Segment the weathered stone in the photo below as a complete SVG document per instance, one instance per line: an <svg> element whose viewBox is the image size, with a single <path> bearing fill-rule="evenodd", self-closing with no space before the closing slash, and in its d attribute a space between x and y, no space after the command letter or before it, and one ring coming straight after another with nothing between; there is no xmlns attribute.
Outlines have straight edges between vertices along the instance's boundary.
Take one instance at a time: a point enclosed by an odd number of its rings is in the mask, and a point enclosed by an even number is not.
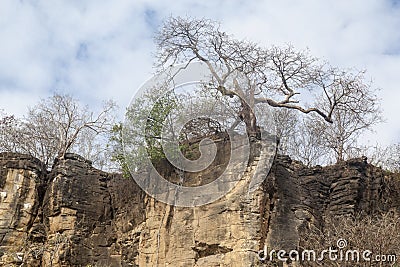
<svg viewBox="0 0 400 267"><path fill-rule="evenodd" d="M0 153L0 249L1 256L0 262L18 264L22 263L23 253L27 248L27 241L29 237L29 233L33 230L37 214L41 203L46 174L40 161L29 156L12 153Z"/></svg>
<svg viewBox="0 0 400 267"><path fill-rule="evenodd" d="M0 261L2 266L12 266L24 263L28 266L193 266L201 267L218 266L260 266L257 253L265 245L272 249L298 249L302 236L307 229L322 227L326 216L331 215L353 214L361 212L370 214L395 208L400 211L399 182L389 174L367 163L364 158L342 162L333 166L308 168L286 156L277 156L270 172L260 171L258 175L268 175L262 186L253 192L249 192L249 177L254 174L259 157L255 157L234 189L216 202L193 208L178 208L161 203L148 196L130 179L126 179L117 174L109 174L92 168L90 161L73 154L67 154L64 159L56 161L52 170L48 173L38 160L28 156L10 153L0 153ZM219 158L210 170L187 176L187 185L196 186L213 181L226 164L226 160ZM164 169L171 177L171 181L177 180L177 174L170 170Z"/></svg>

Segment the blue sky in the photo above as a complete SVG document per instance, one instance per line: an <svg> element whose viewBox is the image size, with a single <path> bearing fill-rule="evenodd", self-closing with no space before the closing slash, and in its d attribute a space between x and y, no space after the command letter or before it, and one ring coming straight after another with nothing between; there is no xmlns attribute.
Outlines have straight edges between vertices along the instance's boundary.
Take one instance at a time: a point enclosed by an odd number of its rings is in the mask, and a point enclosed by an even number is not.
<svg viewBox="0 0 400 267"><path fill-rule="evenodd" d="M201 1L122 0L116 1L90 0L86 1L70 0L61 1L33 0L1 0L0 8L0 109L20 116L40 99L48 96L55 92L69 93L90 106L99 106L104 99L114 99L121 108L121 114L135 92L152 74L154 46L152 39L153 34L164 18L173 15L205 17L220 21L223 29L239 38L252 40L264 45L291 43L300 49L308 47L313 54L341 67L354 67L368 70L367 74L381 90L378 94L382 101L386 123L376 126L376 133L365 136L365 140L378 141L385 144L400 141L400 42L400 1L380 0L360 0L244 1L235 0Z"/></svg>

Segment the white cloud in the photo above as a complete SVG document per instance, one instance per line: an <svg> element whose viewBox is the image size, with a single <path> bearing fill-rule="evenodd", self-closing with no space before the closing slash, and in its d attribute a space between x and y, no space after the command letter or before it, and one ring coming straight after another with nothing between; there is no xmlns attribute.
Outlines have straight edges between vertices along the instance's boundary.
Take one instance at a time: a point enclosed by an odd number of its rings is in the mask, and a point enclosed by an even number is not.
<svg viewBox="0 0 400 267"><path fill-rule="evenodd" d="M247 38L266 45L290 42L299 48L309 47L314 54L340 66L367 69L377 86L384 88L380 93L383 103L387 123L377 128L379 134L368 137L385 142L399 140L400 120L397 116L398 106L400 77L397 73L400 68L400 7L389 0L345 0L263 1L183 1L140 0L124 1L55 1L33 0L23 1L5 0L0 3L0 88L0 107L17 114L25 112L27 105L55 90L71 93L85 103L96 106L104 99L114 98L122 109L127 105L133 93L152 73L152 53L154 49L151 36L162 19L171 15L206 17L221 21L224 29L240 38Z"/></svg>

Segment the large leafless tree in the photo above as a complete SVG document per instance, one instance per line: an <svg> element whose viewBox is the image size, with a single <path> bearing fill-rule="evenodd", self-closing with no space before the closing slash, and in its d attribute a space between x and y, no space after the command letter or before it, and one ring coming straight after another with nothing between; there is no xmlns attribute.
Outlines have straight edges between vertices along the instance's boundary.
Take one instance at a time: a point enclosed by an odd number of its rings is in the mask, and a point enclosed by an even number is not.
<svg viewBox="0 0 400 267"><path fill-rule="evenodd" d="M289 45L283 47L275 46L264 48L255 43L236 39L222 31L218 23L205 19L198 19L175 17L168 18L156 36L158 67L163 68L173 64L200 61L207 65L212 75L208 88L216 90L222 95L237 98L242 105L237 117L245 123L248 136L257 136L259 131L257 124L257 119L253 111L255 106L263 103L273 107L291 109L307 114L315 114L326 122L333 123L335 116L343 111L354 113L358 120L363 120L365 113L374 112L376 99L369 83L365 82L363 72L338 69L310 55L307 50L298 51Z"/></svg>

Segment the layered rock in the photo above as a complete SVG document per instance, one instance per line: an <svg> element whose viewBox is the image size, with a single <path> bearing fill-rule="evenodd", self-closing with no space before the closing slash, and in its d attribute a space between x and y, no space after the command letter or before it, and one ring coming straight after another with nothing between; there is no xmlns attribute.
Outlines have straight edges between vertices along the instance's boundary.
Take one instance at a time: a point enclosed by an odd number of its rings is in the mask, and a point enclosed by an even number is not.
<svg viewBox="0 0 400 267"><path fill-rule="evenodd" d="M7 262L11 264L22 264L24 257L24 253L29 245L27 241L34 225L36 216L40 207L46 181L46 173L40 161L31 157L12 153L2 153L0 156L0 257L0 262Z"/></svg>
<svg viewBox="0 0 400 267"><path fill-rule="evenodd" d="M288 156L278 156L268 178L269 184L264 187L270 198L270 215L268 225L265 226L265 243L269 248L290 250L299 248L301 235L307 235L307 231L315 227L322 228L326 217L331 217L343 215L370 214L388 211L391 207L400 211L399 207L400 203L393 192L387 192L387 178L383 170L368 164L366 158L360 158L338 163L332 166L308 168L299 162L293 161ZM389 200L394 201L387 206Z"/></svg>
<svg viewBox="0 0 400 267"><path fill-rule="evenodd" d="M193 208L178 208L161 203L148 196L130 179L96 170L89 161L71 153L57 163L50 172L45 171L38 160L24 155L5 153L0 155L0 237L1 266L13 266L25 262L27 266L220 266L257 266L261 264L256 253L266 245L271 248L290 250L299 247L302 233L314 227L323 227L325 216L332 215L354 214L361 212L370 214L395 208L400 211L399 193L393 188L399 184L380 169L368 164L363 158L343 162L333 166L308 168L286 156L278 156L268 175L266 171L259 174L267 176L263 184L253 192L248 191L249 180L259 162L257 158L238 182L237 186L221 199L209 204ZM213 172L201 174L204 180L209 180ZM222 160L216 163L216 167L225 164Z"/></svg>
<svg viewBox="0 0 400 267"><path fill-rule="evenodd" d="M64 160L57 162L51 172L42 169L39 161L22 155L6 153L1 155L0 167L1 171L1 195L0 210L2 240L0 250L3 254L1 264L16 264L24 262L31 266L87 266L93 264L105 266L120 266L123 261L134 261L138 251L137 247L138 241L132 243L126 233L140 223L144 217L144 211L143 192L130 180L125 179L118 175L110 174L94 169L90 162L76 155L68 154ZM129 240L128 244L124 243L125 238Z"/></svg>

